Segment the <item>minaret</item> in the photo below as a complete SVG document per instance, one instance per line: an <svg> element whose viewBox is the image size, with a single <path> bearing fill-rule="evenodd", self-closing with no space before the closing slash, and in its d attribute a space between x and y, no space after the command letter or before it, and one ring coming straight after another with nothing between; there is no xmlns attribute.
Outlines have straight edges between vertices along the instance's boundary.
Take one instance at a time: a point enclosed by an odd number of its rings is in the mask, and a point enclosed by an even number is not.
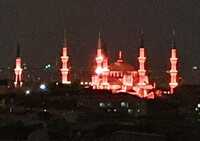
<svg viewBox="0 0 200 141"><path fill-rule="evenodd" d="M60 69L61 73L62 84L70 84L70 82L68 78L69 70L68 66L69 56L67 54L67 41L65 36L65 32L64 34L64 45L62 49L62 54L61 58L62 64L62 68Z"/></svg>
<svg viewBox="0 0 200 141"><path fill-rule="evenodd" d="M21 66L21 62L20 51L20 46L18 43L17 48L16 63L15 70L14 68L15 76L15 80L14 84L15 88L22 87L23 82L22 81L22 72L23 70Z"/></svg>
<svg viewBox="0 0 200 141"><path fill-rule="evenodd" d="M142 85L146 85L144 84L148 82L149 81L145 79L147 79L146 74L145 66L146 58L145 53L144 42L143 35L144 37L143 33L141 33L141 37L140 42L142 43L140 43L141 45L139 49L139 55L138 59L139 63L139 71L138 69L139 77L139 83L137 84Z"/></svg>
<svg viewBox="0 0 200 141"><path fill-rule="evenodd" d="M148 76L146 74L145 64L146 60L145 51L144 44L144 40L143 38L144 34L145 33L141 32L140 42L139 55L138 59L139 63L139 68L138 72L139 76L138 89L138 95L141 97L145 97L147 96L147 92L149 81Z"/></svg>
<svg viewBox="0 0 200 141"><path fill-rule="evenodd" d="M97 75L103 74L102 73L103 70L102 67L104 59L102 48L101 35L99 31L98 45L97 50L96 62L97 66L95 71Z"/></svg>
<svg viewBox="0 0 200 141"><path fill-rule="evenodd" d="M170 84L169 82L170 92L171 94L174 93L174 88L178 86L177 79L177 73L178 75L177 66L178 57L177 59L176 49L175 36L175 30L173 30L173 38L172 43L171 56L170 61L171 65L170 74Z"/></svg>

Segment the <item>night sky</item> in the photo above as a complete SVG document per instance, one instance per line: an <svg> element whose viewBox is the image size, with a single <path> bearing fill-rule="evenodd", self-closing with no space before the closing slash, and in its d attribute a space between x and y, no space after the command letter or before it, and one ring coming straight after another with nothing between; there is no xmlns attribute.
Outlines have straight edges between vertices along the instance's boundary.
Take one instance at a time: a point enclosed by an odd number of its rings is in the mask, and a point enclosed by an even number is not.
<svg viewBox="0 0 200 141"><path fill-rule="evenodd" d="M137 68L137 59L139 43L139 32L142 27L144 33L145 43L148 53L148 67L154 74L163 75L169 67L169 61L171 42L171 36L172 28L176 29L176 43L180 60L180 64L181 75L184 79L188 83L195 79L199 79L198 72L193 73L192 66L200 66L200 4L200 0L0 0L0 67L4 68L9 66L13 67L15 59L17 42L21 44L23 61L31 68L41 66L47 63L55 64L58 59L60 50L63 42L63 33L65 28L69 43L69 49L73 68L83 70L88 68L89 60L93 59L97 43L98 33L100 31L110 56L112 56L111 60L115 59L118 50L120 49L124 52L126 60Z"/></svg>

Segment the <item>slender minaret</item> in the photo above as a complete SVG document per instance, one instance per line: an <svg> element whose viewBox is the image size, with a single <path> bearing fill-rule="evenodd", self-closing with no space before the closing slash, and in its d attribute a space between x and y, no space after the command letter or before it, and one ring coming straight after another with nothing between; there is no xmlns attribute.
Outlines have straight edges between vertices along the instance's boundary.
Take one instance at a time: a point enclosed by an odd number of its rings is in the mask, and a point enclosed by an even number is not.
<svg viewBox="0 0 200 141"><path fill-rule="evenodd" d="M102 67L104 59L102 48L101 37L101 35L99 31L98 45L97 49L96 64L97 66L95 71L97 75L101 75L103 70Z"/></svg>
<svg viewBox="0 0 200 141"><path fill-rule="evenodd" d="M22 87L23 82L22 81L22 72L23 70L21 66L21 62L20 51L20 46L21 45L17 44L17 50L16 61L16 65L14 70L15 74L15 80L14 84L15 88Z"/></svg>
<svg viewBox="0 0 200 141"><path fill-rule="evenodd" d="M62 54L61 58L62 64L62 68L60 69L61 73L62 84L69 84L70 82L68 77L69 71L68 65L69 57L67 53L67 41L65 36L65 32L64 34L64 45L62 49Z"/></svg>
<svg viewBox="0 0 200 141"><path fill-rule="evenodd" d="M145 67L146 58L145 54L144 41L143 37L144 35L145 34L141 33L141 37L140 42L142 43L140 43L141 45L139 51L139 55L138 59L139 63L139 68L138 72L139 76L139 83L137 84L142 85L146 85L144 84L148 82L149 81L145 79L147 79Z"/></svg>
<svg viewBox="0 0 200 141"><path fill-rule="evenodd" d="M139 68L138 72L139 78L138 87L139 85L138 94L141 97L146 97L147 95L147 89L148 89L147 87L149 83L149 80L147 75L146 74L145 64L146 60L145 52L144 43L144 34L145 33L141 32L140 43L139 55L138 59L139 63Z"/></svg>
<svg viewBox="0 0 200 141"><path fill-rule="evenodd" d="M174 29L172 34L173 34L172 44L171 55L170 61L171 65L170 74L170 81L169 85L170 89L170 93L174 93L174 88L178 86L177 79L177 75L178 73L177 68L177 63L178 59L177 57L176 50L175 35L175 31Z"/></svg>

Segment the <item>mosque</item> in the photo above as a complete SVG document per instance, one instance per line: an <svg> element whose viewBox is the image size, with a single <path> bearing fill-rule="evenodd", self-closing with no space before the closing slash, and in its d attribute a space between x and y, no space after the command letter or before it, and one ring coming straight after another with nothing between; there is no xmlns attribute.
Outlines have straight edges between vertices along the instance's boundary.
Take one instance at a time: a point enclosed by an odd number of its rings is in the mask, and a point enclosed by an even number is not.
<svg viewBox="0 0 200 141"><path fill-rule="evenodd" d="M136 95L143 98L154 98L155 94L155 82L150 83L146 68L147 52L146 48L144 47L144 43L143 34L141 34L140 41L139 53L138 58L138 68L135 67L127 63L124 58L122 51L119 51L117 60L113 63L109 63L109 57L105 51L102 46L102 40L100 34L99 35L98 42L97 46L96 57L94 58L96 63L95 68L91 77L91 83L87 83L94 89L101 89L110 90L114 93L125 92L131 94ZM170 76L169 88L169 92L173 95L174 88L178 86L177 78L178 76L177 65L178 57L177 59L175 40L173 39L172 44L170 61L171 67L169 72ZM71 82L68 77L69 73L69 68L68 64L69 58L67 50L67 43L65 38L64 41L64 45L62 49L62 54L60 58L61 64L60 72L61 76L61 84L70 84ZM23 82L22 78L22 74L23 70L21 65L20 49L18 45L16 61L16 66L14 70L15 74L15 78L14 85L16 87L22 87ZM175 32L173 32L173 37L175 37Z"/></svg>
<svg viewBox="0 0 200 141"><path fill-rule="evenodd" d="M145 69L147 57L146 56L147 52L144 46L143 33L141 36L140 43L138 61L139 66L138 69L127 63L125 61L123 57L122 51L119 51L118 58L114 63L109 64L108 59L109 58L106 54L102 47L102 42L100 34L99 36L96 57L96 68L94 73L92 76L92 81L91 86L92 84L93 89L104 89L111 90L115 93L122 92L127 92L127 93L136 95L140 97L154 98L155 94L155 81L152 85L149 80L149 77L146 72L147 72L146 67ZM178 59L176 54L175 41L173 40L171 52L171 56L170 61L171 65L170 74L171 79L169 84L170 92L171 93L173 93L174 88L178 86L177 79L177 73L178 75L177 66L177 61Z"/></svg>

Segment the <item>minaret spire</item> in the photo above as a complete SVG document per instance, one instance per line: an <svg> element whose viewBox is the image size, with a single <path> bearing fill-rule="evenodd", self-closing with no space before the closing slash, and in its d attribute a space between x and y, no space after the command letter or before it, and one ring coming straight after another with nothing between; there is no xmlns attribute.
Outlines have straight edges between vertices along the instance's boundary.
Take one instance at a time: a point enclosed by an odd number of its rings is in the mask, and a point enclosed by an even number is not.
<svg viewBox="0 0 200 141"><path fill-rule="evenodd" d="M177 77L178 73L177 68L177 62L178 60L176 51L175 36L175 31L173 28L172 34L173 38L172 39L172 43L171 54L170 61L171 65L170 72L170 81L169 85L170 89L170 93L174 93L174 88L178 86Z"/></svg>
<svg viewBox="0 0 200 141"><path fill-rule="evenodd" d="M22 81L22 72L23 70L21 66L22 66L21 62L20 51L20 46L18 42L17 46L16 61L14 72L15 72L15 80L14 84L16 88L18 87L22 87L23 82Z"/></svg>
<svg viewBox="0 0 200 141"><path fill-rule="evenodd" d="M139 84L144 84L145 82L145 78L146 74L145 65L146 59L144 45L144 34L142 30L141 29L140 36L140 42L139 55L138 59L139 63L139 71L138 69L139 75Z"/></svg>
<svg viewBox="0 0 200 141"><path fill-rule="evenodd" d="M97 52L95 60L96 60L96 65L95 74L92 79L93 88L102 89L109 89L108 78L109 73L108 64L108 58L105 54L105 53L102 48L102 45L101 34L99 31L98 39Z"/></svg>
<svg viewBox="0 0 200 141"><path fill-rule="evenodd" d="M146 74L146 67L145 69L146 58L144 44L144 35L143 31L141 31L140 36L140 41L139 56L138 58L139 66L138 72L139 76L139 80L138 85L140 88L138 92L139 95L143 97L145 97L147 94L147 90L146 92L145 86L149 84L149 79L147 75Z"/></svg>
<svg viewBox="0 0 200 141"><path fill-rule="evenodd" d="M67 51L67 44L66 33L64 29L64 41L62 51L61 62L62 60L62 68L60 70L61 72L62 84L67 84L71 83L68 79L69 70L68 65L69 57Z"/></svg>
<svg viewBox="0 0 200 141"><path fill-rule="evenodd" d="M102 72L102 67L104 59L105 59L103 54L102 45L101 37L101 33L99 32L98 41L97 50L96 63L97 65L96 72L99 76Z"/></svg>

